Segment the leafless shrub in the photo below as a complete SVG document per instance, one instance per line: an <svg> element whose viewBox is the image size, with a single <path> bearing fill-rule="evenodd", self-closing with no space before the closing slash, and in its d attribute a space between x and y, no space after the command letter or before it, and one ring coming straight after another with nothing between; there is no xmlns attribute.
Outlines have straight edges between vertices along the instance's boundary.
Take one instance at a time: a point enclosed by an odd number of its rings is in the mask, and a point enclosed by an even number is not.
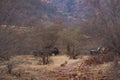
<svg viewBox="0 0 120 80"><path fill-rule="evenodd" d="M113 54L109 53L105 54L103 54L92 56L91 56L86 60L83 62L85 65L94 65L101 64L115 60L114 59Z"/></svg>
<svg viewBox="0 0 120 80"><path fill-rule="evenodd" d="M7 71L8 69L7 73L10 74L12 73L13 65L12 63L11 63L7 65Z"/></svg>
<svg viewBox="0 0 120 80"><path fill-rule="evenodd" d="M0 58L4 60L8 60L9 56L9 54L10 48L13 42L12 32L10 28L6 26L0 26Z"/></svg>
<svg viewBox="0 0 120 80"><path fill-rule="evenodd" d="M32 32L31 33L32 37L31 35L31 39L30 44L32 45L34 46L32 46L34 50L40 51L41 47L42 48L41 52L42 50L42 55L40 55L41 53L40 52L38 53L42 59L43 64L48 64L49 63L49 59L51 51L51 48L52 50L55 45L59 37L58 32L59 34L59 27L56 25L52 25L50 26L46 26L38 27L34 27Z"/></svg>
<svg viewBox="0 0 120 80"><path fill-rule="evenodd" d="M63 28L63 30L62 30L60 35L61 37L60 38L62 42L62 43L65 47L66 51L66 53L70 58L71 59L76 59L76 57L80 54L81 46L82 46L81 43L83 42L80 42L86 38L80 33L80 29L79 28L73 29L75 28Z"/></svg>
<svg viewBox="0 0 120 80"><path fill-rule="evenodd" d="M117 59L116 55L117 56L119 56L120 54L120 44L119 46L120 42L120 29L119 25L120 27L119 21L120 23L120 1L118 0L90 0L92 1L88 1L95 9L95 13L93 17L90 21L86 22L85 23L86 26L89 26L85 28L87 29L87 32L85 33L88 33L95 38L99 38L100 42L99 46L100 45L102 45L109 48L112 52L113 50L115 54L114 55L116 58L114 59Z"/></svg>

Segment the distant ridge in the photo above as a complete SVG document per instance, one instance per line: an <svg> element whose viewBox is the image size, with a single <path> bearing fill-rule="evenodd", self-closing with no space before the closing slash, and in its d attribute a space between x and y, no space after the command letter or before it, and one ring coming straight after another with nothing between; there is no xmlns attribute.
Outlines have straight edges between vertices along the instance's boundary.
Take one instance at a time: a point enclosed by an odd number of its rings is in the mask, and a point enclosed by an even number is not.
<svg viewBox="0 0 120 80"><path fill-rule="evenodd" d="M61 21L65 22L66 23L70 23L75 22L81 19L87 19L93 12L93 10L91 6L86 4L84 1L85 0L1 0L0 5L0 24L13 25L18 25L20 26L25 25L30 26L39 25L40 23L44 23L44 22L46 23L50 21L55 21L61 19Z"/></svg>

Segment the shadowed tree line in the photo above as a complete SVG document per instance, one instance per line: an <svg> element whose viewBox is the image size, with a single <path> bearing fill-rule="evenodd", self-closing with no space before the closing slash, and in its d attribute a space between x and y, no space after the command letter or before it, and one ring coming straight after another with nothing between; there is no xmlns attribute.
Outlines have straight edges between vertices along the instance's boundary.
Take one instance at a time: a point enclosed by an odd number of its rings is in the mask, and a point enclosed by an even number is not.
<svg viewBox="0 0 120 80"><path fill-rule="evenodd" d="M81 47L85 46L86 45L82 45L82 41L85 41L86 37L83 34L83 33L87 35L92 36L90 37L98 40L99 41L99 45L101 45L108 48L115 53L114 56L116 60L117 58L117 56L120 55L120 44L119 46L120 40L120 22L120 1L118 0L94 0L88 1L90 0L86 0L88 4L90 4L94 9L95 13L90 19L83 21L81 25L84 27L82 28L76 28L69 26L64 25L60 23L61 24L52 24L44 25L40 23L39 24L39 25L32 27L25 27L9 26L1 25L0 36L0 55L5 55L3 56L14 54L28 54L32 52L34 50L38 50L42 48L46 51L50 52L50 50L54 47L60 45L62 48L59 49L66 51L67 56L68 54L70 58L75 59L78 54L80 53ZM6 17L6 15L0 18L1 19L0 22L5 20L6 21L8 22L13 21L8 19L9 17L13 17L13 15L14 9L12 12L11 10L11 7L9 7L10 9L4 9L6 8L1 6L4 5L8 5L13 7L16 10L17 7L9 1L5 3L3 0L2 1L0 4L1 11L0 13L2 13L2 9L5 14L8 14ZM11 11L9 14L8 13L7 11ZM37 3L32 3L35 4L39 4ZM33 17L32 20L34 20Z"/></svg>
<svg viewBox="0 0 120 80"><path fill-rule="evenodd" d="M42 23L40 26L28 27L23 27L11 26L1 25L0 28L0 45L0 57L3 59L8 58L8 60L10 56L25 54L34 54L34 51L44 51L42 54L42 56L40 52L39 53L39 57L41 57L44 65L49 63L49 58L51 54L52 49L55 47L57 47L60 51L62 53L66 53L71 59L75 59L76 57L80 52L80 47L79 47L81 43L79 42L85 37L81 35L79 27L78 29L77 29L66 27L65 28L63 24L59 25L61 24L42 25ZM66 52L64 52L60 50L64 50Z"/></svg>
<svg viewBox="0 0 120 80"><path fill-rule="evenodd" d="M15 0L1 0L0 5L0 24L11 25L27 26L33 26L37 25L41 22L45 20L48 20L55 15L52 14L54 14L56 9L51 5L49 5L45 3L44 3L40 0L34 0L36 1L30 0L19 0L21 1Z"/></svg>
<svg viewBox="0 0 120 80"><path fill-rule="evenodd" d="M108 48L112 51L114 52L115 62L116 64L118 61L118 55L120 58L120 32L119 34L120 30L120 0L89 0L91 1L87 0L85 0L95 8L95 13L97 14L94 14L90 21L85 22L84 25L87 28L84 28L84 30L85 34L89 34L91 36L95 38L99 38L100 42L100 45L102 45Z"/></svg>

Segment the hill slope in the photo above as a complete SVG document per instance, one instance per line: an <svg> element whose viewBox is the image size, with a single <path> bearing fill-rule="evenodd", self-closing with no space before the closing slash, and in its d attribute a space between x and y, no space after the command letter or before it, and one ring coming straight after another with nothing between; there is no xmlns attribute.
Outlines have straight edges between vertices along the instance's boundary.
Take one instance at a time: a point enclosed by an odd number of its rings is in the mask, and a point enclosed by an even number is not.
<svg viewBox="0 0 120 80"><path fill-rule="evenodd" d="M3 24L18 25L31 25L41 21L50 18L48 17L52 17L55 11L55 8L45 3L40 0L1 0L0 7L0 23Z"/></svg>
<svg viewBox="0 0 120 80"><path fill-rule="evenodd" d="M74 22L80 19L87 19L93 12L93 8L85 2L83 1L85 0L18 0L20 1L16 0L1 0L0 7L0 24L15 25L32 25L36 24L35 25L41 22L52 21L57 19L55 18L62 19L63 22L70 22L68 23Z"/></svg>

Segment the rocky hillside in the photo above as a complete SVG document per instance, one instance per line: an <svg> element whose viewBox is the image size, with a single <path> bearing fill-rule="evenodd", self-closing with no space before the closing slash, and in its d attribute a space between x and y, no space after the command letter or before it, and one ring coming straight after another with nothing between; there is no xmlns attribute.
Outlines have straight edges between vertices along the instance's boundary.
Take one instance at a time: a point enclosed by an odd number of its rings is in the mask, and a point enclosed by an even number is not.
<svg viewBox="0 0 120 80"><path fill-rule="evenodd" d="M55 8L45 3L40 0L1 0L0 5L0 24L4 24L17 25L30 25L38 23L44 20L48 19L55 16L52 15L55 13Z"/></svg>
<svg viewBox="0 0 120 80"><path fill-rule="evenodd" d="M57 8L57 12L61 13L63 16L68 18L69 19L75 20L83 18L87 18L93 13L93 9L90 5L86 4L88 3L84 1L86 0L42 0L45 2L49 4L51 4Z"/></svg>
<svg viewBox="0 0 120 80"><path fill-rule="evenodd" d="M0 5L0 24L18 25L32 25L37 24L41 22L50 21L56 20L56 18L58 19L62 19L62 22L64 19L64 22L70 22L70 21L74 22L79 19L83 18L84 19L88 18L93 12L93 10L90 5L89 5L83 0L18 0L20 1L16 0L1 0Z"/></svg>

